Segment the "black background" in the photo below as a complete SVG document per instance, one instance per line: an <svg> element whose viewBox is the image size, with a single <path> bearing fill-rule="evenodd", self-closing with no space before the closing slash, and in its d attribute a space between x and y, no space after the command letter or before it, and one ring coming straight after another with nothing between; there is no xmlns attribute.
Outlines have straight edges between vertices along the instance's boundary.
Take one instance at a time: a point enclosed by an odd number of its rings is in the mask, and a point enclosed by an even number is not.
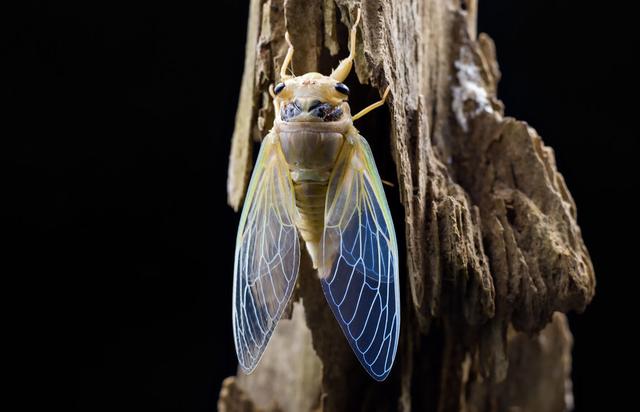
<svg viewBox="0 0 640 412"><path fill-rule="evenodd" d="M11 108L3 114L12 131L3 135L3 189L10 246L4 249L10 269L3 272L12 357L19 365L12 379L27 389L20 399L25 408L38 403L70 410L214 410L221 380L235 371L236 363L231 332L232 259L238 216L225 204L226 169L244 57L247 8L246 1L137 2L23 2L21 10L4 15L17 30L11 32L8 63L11 73L4 81ZM625 17L632 12L591 2L486 0L480 3L479 29L490 34L496 42L503 77L499 93L508 114L529 122L556 151L558 164L577 203L580 224L597 272L597 296L583 315L570 314L575 339L573 380L577 411L622 407L636 388L620 374L634 371L635 340L629 332L635 324L635 251L624 240L636 218L636 183L631 181L636 155L635 104L626 102L634 83L633 44Z"/></svg>

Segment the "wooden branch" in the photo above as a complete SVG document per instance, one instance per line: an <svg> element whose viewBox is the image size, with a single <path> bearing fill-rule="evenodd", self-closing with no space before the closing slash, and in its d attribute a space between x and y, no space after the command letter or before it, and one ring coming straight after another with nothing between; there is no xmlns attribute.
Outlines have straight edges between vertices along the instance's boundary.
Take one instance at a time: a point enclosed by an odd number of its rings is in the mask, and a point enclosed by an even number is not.
<svg viewBox="0 0 640 412"><path fill-rule="evenodd" d="M405 286L399 356L387 383L375 383L360 368L325 302L317 277L307 260L303 259L292 318L281 321L258 368L252 375L226 379L221 392L220 411L396 410L485 411L518 408L523 411L566 410L572 397L569 381L571 336L563 312L584 309L594 295L595 283L593 268L576 221L576 205L555 165L553 152L527 123L503 116L503 106L496 96L499 73L493 42L485 34L475 35L477 2L461 0L390 1L362 0L362 21L359 27L356 66L358 80L381 91L389 84L390 135L369 136L389 143L396 166L399 196L405 215L406 266L400 270ZM296 74L312 71L328 72L338 56L346 55L346 30L353 22L358 2L351 0L251 0L244 75L230 159L228 187L229 203L239 209L251 167L251 147L271 128L273 113L267 86L275 81L285 54L285 22L296 50L292 67Z"/></svg>

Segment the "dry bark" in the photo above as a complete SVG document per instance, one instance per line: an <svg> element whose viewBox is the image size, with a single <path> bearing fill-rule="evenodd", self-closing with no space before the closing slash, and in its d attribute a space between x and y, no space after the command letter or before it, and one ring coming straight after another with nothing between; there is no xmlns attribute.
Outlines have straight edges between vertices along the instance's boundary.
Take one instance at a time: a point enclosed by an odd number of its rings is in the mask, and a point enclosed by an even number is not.
<svg viewBox="0 0 640 412"><path fill-rule="evenodd" d="M570 353L571 337L563 311L583 310L594 295L595 283L593 268L576 221L576 206L555 164L553 152L526 123L504 116L502 103L495 97L499 73L493 42L486 34L475 35L477 1L453 0L362 0L362 21L359 27L356 63L357 82L380 91L390 85L389 119L376 119L388 127L378 127L378 136L364 136L390 145L397 175L397 193L405 220L406 265L401 269L403 304L400 353L388 382L377 384L361 370L326 303L308 259L303 259L292 318L281 321L258 368L252 375L227 378L218 401L220 411L400 410L469 411L562 411L571 408ZM327 73L346 52L346 29L353 23L359 2L351 0L251 0L245 69L232 146L228 182L229 204L239 209L251 167L253 145L265 135L274 119L267 86L275 81L286 50L285 26L297 51L292 65L297 74L315 70ZM352 101L352 106L370 103Z"/></svg>

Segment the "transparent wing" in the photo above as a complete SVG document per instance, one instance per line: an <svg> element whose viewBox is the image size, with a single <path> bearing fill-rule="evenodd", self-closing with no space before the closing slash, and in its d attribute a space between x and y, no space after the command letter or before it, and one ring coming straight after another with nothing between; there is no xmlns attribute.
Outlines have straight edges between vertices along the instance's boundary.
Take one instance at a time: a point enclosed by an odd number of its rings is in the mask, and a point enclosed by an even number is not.
<svg viewBox="0 0 640 412"><path fill-rule="evenodd" d="M234 274L233 317L234 337L237 356L242 369L248 373L255 368L290 297L298 275L300 256L300 248L297 229L294 224L296 214L294 194L286 162L275 134L269 134L263 142L250 183L240 221L236 243Z"/></svg>
<svg viewBox="0 0 640 412"><path fill-rule="evenodd" d="M389 373L396 355L400 323L398 267L398 255L395 231L382 185L368 144L362 136L350 137L339 157L329 183L325 213L325 228L323 240L323 262L322 285L326 298L351 346L362 365L373 378L380 381L385 379Z"/></svg>

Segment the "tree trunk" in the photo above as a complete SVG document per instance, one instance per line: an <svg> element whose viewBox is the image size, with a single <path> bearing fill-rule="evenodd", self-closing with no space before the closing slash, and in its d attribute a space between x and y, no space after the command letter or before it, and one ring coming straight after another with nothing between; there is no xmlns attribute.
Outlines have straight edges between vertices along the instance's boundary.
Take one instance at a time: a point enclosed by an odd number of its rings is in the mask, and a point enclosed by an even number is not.
<svg viewBox="0 0 640 412"><path fill-rule="evenodd" d="M555 164L553 152L526 123L503 116L503 106L495 95L499 74L493 42L485 34L476 35L476 0L363 0L357 43L356 74L347 82L352 89L351 106L358 109L370 103L357 98L373 98L389 84L388 110L376 111L355 124L371 143L384 179L397 182L388 192L401 248L402 325L398 355L392 373L385 383L376 383L360 367L325 301L317 276L304 256L290 318L281 321L256 372L225 379L219 398L220 411L280 410L285 411L427 410L436 411L563 411L571 408L571 337L564 312L584 309L594 295L595 281L593 267L577 226L575 205ZM230 161L228 183L229 204L239 209L251 168L253 148L272 126L273 114L268 88L276 79L286 51L285 26L296 49L292 66L296 74L312 71L326 72L347 54L347 30L353 23L359 2L349 0L251 0L245 68Z"/></svg>

